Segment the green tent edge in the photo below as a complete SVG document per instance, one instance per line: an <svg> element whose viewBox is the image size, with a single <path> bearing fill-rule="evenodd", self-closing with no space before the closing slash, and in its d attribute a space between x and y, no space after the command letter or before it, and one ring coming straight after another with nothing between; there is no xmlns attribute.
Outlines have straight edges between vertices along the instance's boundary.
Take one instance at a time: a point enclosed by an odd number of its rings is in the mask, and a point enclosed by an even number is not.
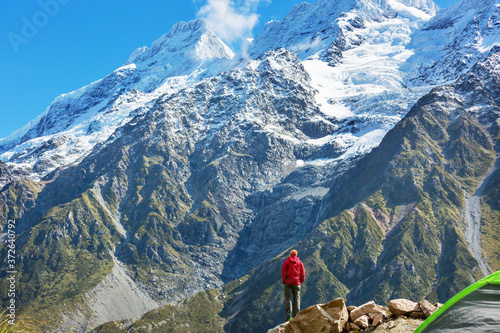
<svg viewBox="0 0 500 333"><path fill-rule="evenodd" d="M479 289L488 284L500 285L500 271L498 271L478 281L467 287L450 299L442 306L435 312L424 321L413 333L420 333L436 319L443 313L458 301L471 293L476 290Z"/></svg>

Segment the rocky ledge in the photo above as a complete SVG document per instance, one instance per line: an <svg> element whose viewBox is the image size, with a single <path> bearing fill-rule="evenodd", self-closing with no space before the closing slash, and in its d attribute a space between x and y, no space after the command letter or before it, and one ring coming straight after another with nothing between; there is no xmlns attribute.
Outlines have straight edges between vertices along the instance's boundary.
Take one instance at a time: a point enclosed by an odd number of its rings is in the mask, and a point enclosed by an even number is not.
<svg viewBox="0 0 500 333"><path fill-rule="evenodd" d="M328 303L311 306L299 312L295 318L268 331L268 333L293 333L326 332L338 333L345 332L390 332L394 333L413 332L422 322L426 318L436 311L442 304L437 303L433 305L429 302L425 300L417 303L406 299L397 299L391 300L387 306L378 305L373 301L371 301L359 306L346 306L343 298L338 298Z"/></svg>

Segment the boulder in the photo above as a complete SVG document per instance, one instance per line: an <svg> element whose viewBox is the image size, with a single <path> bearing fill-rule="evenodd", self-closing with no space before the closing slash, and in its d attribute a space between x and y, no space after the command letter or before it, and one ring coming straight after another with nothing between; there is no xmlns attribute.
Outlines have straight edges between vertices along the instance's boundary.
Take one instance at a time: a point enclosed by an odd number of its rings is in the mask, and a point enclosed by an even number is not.
<svg viewBox="0 0 500 333"><path fill-rule="evenodd" d="M355 309L356 309L356 306L347 306L347 307L348 312L350 312Z"/></svg>
<svg viewBox="0 0 500 333"><path fill-rule="evenodd" d="M267 331L267 333L283 333L285 332L285 328L288 324L288 322L279 325Z"/></svg>
<svg viewBox="0 0 500 333"><path fill-rule="evenodd" d="M343 298L337 298L330 302L326 303L320 306L333 318L333 320L337 323L340 333L344 329L349 319L349 314L344 301Z"/></svg>
<svg viewBox="0 0 500 333"><path fill-rule="evenodd" d="M370 319L368 315L363 315L359 317L358 317L353 323L360 327L361 329L365 329L369 327L369 323Z"/></svg>
<svg viewBox="0 0 500 333"><path fill-rule="evenodd" d="M383 312L385 317L389 317L391 314L391 313L388 307L387 306L383 306L379 305L379 310L380 308Z"/></svg>
<svg viewBox="0 0 500 333"><path fill-rule="evenodd" d="M389 317L391 313L390 312L388 308L386 310L384 307L378 306L373 311L368 314L369 318L373 320L376 316L381 315L384 317Z"/></svg>
<svg viewBox="0 0 500 333"><path fill-rule="evenodd" d="M346 331L349 332L357 332L362 329L357 325L351 322L349 322L346 327Z"/></svg>
<svg viewBox="0 0 500 333"><path fill-rule="evenodd" d="M420 311L414 311L409 314L409 317L415 319L424 319L425 317L424 313Z"/></svg>
<svg viewBox="0 0 500 333"><path fill-rule="evenodd" d="M426 318L433 314L438 308L432 304L428 301L426 300L422 300L424 301L419 302L419 305Z"/></svg>
<svg viewBox="0 0 500 333"><path fill-rule="evenodd" d="M377 307L377 306L374 301L371 301L357 307L350 312L350 317L352 322L355 322L357 318L358 318L363 315L367 315L368 313L373 312Z"/></svg>
<svg viewBox="0 0 500 333"><path fill-rule="evenodd" d="M373 318L372 325L373 327L377 327L381 324L382 324L384 320L384 316L383 314L379 314Z"/></svg>
<svg viewBox="0 0 500 333"><path fill-rule="evenodd" d="M286 333L305 333L309 332L326 333L338 333L343 332L348 320L348 312L343 299L342 298L338 298L326 304L318 305L314 305L299 312L293 320L289 322L284 331ZM280 331L275 333L281 333Z"/></svg>
<svg viewBox="0 0 500 333"><path fill-rule="evenodd" d="M420 325L424 321L415 319L406 319L402 317L392 321L388 321L382 324L375 328L376 329L371 332L376 333L405 333L414 332Z"/></svg>
<svg viewBox="0 0 500 333"><path fill-rule="evenodd" d="M420 311L420 307L419 307L418 303L405 299L394 299L389 302L389 309L390 311L394 316L409 315L411 312Z"/></svg>

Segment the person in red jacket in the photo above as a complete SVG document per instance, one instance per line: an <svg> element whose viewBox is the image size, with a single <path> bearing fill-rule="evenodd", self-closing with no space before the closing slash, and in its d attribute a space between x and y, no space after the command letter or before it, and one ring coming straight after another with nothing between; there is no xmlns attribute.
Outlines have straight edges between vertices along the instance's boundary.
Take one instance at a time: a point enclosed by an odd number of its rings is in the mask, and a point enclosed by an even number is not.
<svg viewBox="0 0 500 333"><path fill-rule="evenodd" d="M281 275L284 286L284 305L286 316L286 320L288 321L295 317L300 310L300 293L301 285L305 279L305 269L303 264L297 256L297 250L291 250L290 255L285 261L283 265ZM292 309L292 295L293 297L293 312Z"/></svg>

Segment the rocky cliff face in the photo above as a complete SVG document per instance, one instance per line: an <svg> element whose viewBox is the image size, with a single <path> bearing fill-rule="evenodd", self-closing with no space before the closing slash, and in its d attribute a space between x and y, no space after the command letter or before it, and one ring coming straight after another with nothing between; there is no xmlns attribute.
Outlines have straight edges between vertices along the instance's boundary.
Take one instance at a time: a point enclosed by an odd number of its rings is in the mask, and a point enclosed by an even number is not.
<svg viewBox="0 0 500 333"><path fill-rule="evenodd" d="M0 182L2 182L2 184L6 184L11 182L13 179L12 175L7 165L4 161L0 161Z"/></svg>
<svg viewBox="0 0 500 333"><path fill-rule="evenodd" d="M139 315L164 302L182 301L186 309L197 308L188 296L202 299L226 331L263 331L279 323L281 306L279 276L284 251L295 246L309 271L304 290L304 306L342 296L355 305L373 299L381 303L396 297L443 300L491 269L499 268L498 249L491 245L498 236L498 147L499 55L496 47L487 58L485 51L495 43L475 44L455 59L482 59L469 71L471 65L450 70L434 80L412 80L432 69L420 61L427 56L413 31L446 18L439 13L425 26L434 11L433 3L320 1L295 7L283 22L268 25L248 50L247 58L240 54L231 62L232 54L201 20L179 24L150 47L137 49L126 64L102 80L57 99L46 112L25 129L1 142L6 163L0 164L0 175L5 184L0 193L1 219L16 219L21 312L38 320L41 308L56 315L40 323L44 330L58 326L84 331L105 321L124 319L115 312L97 314L91 309L109 284L118 290L133 290L139 306L129 313ZM438 82L465 72L455 83L427 91ZM442 39L450 30L426 28ZM495 15L470 6L473 14L481 12L489 19ZM105 299L102 304L112 306L114 299ZM216 287L223 293L203 292ZM300 16L297 27L289 22ZM307 41L306 49L296 48Z"/></svg>

